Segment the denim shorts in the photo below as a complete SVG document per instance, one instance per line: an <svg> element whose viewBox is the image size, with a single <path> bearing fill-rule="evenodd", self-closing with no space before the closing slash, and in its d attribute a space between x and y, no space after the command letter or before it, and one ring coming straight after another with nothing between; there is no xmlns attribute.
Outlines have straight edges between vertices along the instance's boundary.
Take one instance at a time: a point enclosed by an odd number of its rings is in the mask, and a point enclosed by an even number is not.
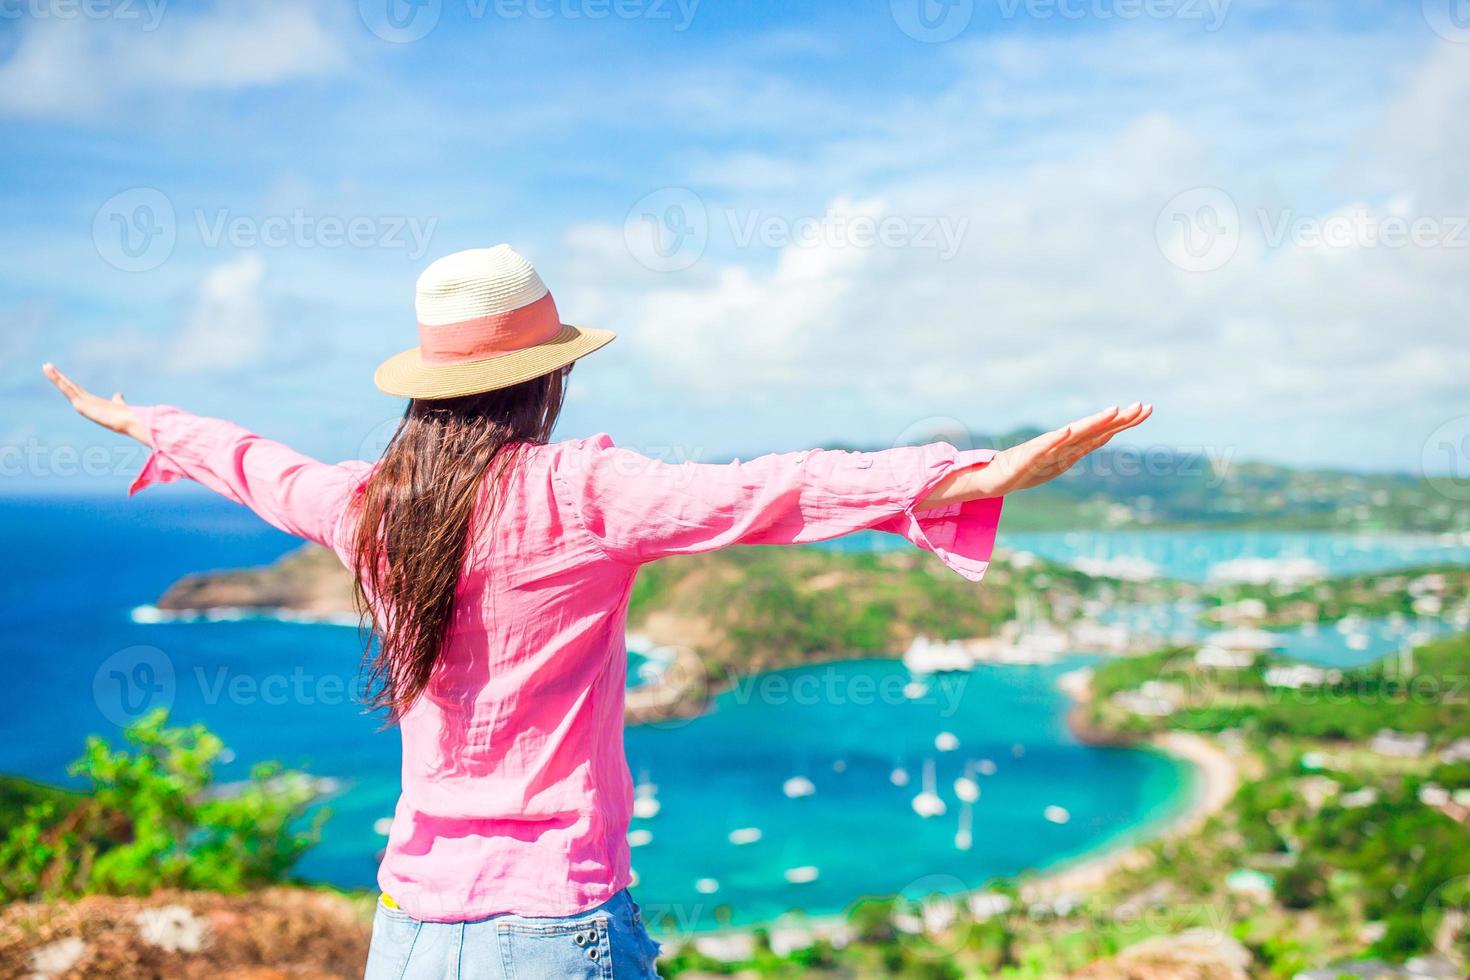
<svg viewBox="0 0 1470 980"><path fill-rule="evenodd" d="M600 906L567 917L528 917L506 914L464 923L423 922L378 901L364 980L478 980L498 977L507 980L547 980L567 978L658 978L655 962L660 947L648 936L640 910L625 889Z"/></svg>

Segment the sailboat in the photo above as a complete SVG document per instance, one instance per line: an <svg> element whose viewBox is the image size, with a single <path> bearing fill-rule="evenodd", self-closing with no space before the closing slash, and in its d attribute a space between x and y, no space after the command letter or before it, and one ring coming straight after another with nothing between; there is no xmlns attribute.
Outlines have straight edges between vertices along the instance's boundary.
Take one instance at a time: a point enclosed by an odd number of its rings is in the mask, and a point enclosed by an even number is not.
<svg viewBox="0 0 1470 980"><path fill-rule="evenodd" d="M1070 814L1067 809L1058 805L1051 805L1046 807L1043 814L1046 820L1059 825L1066 824L1070 819Z"/></svg>
<svg viewBox="0 0 1470 980"><path fill-rule="evenodd" d="M975 769L975 762L971 761L966 763L963 775L954 781L954 790L956 797L966 804L975 803L980 797L980 786L974 777Z"/></svg>
<svg viewBox="0 0 1470 980"><path fill-rule="evenodd" d="M910 777L908 772L903 766L897 766L890 772L890 782L897 787L904 787L908 785L910 781Z"/></svg>
<svg viewBox="0 0 1470 980"><path fill-rule="evenodd" d="M787 779L783 784L783 793L789 798L799 798L809 796L815 793L815 786L807 777L798 775Z"/></svg>
<svg viewBox="0 0 1470 980"><path fill-rule="evenodd" d="M943 815L947 808L944 802L938 795L936 789L935 762L931 759L925 761L923 773L923 790L912 799L912 806L915 812L922 817L927 818Z"/></svg>
<svg viewBox="0 0 1470 980"><path fill-rule="evenodd" d="M962 804L959 820L959 825L954 840L955 846L958 850L967 851L971 849L973 843L972 832L973 813L971 803L967 801Z"/></svg>
<svg viewBox="0 0 1470 980"><path fill-rule="evenodd" d="M635 789L635 799L633 805L633 816L642 819L650 819L656 816L660 812L661 804L657 798L657 786L647 781L646 773L640 773L640 779Z"/></svg>

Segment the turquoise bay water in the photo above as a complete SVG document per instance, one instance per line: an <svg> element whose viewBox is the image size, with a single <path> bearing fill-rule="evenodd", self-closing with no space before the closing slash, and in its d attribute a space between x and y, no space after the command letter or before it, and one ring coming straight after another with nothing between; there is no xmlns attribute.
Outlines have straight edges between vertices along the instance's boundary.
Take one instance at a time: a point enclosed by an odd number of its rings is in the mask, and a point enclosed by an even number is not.
<svg viewBox="0 0 1470 980"><path fill-rule="evenodd" d="M683 915L708 925L723 902L731 905L736 922L768 918L794 907L810 911L840 911L858 896L983 883L992 878L1045 866L1153 827L1188 805L1195 783L1191 767L1153 752L1082 746L1063 724L1067 704L1054 685L1059 674L1087 662L1078 658L1067 664L1044 667L987 667L942 678L917 702L900 694L910 674L896 661L847 662L777 672L721 695L710 714L673 729L641 728L628 732L628 754L633 770L657 783L661 810L655 819L633 821L654 835L650 844L632 850L641 901L672 904ZM982 792L973 809L973 845L957 850L955 839L962 807L952 787L969 762L992 761L995 775L977 776ZM921 789L925 761L932 761L947 814L925 820L910 804ZM811 780L815 793L794 799L783 794L783 782L796 775ZM819 877L808 884L788 885L783 872L806 865L818 868ZM731 830L759 827L761 841L738 847L727 838ZM1063 826L1048 822L1042 814L1052 805L1066 807L1072 819ZM959 739L955 751L936 752L935 738L945 732ZM907 787L894 786L889 776L899 766L912 777ZM699 894L694 883L704 877L720 885L713 895Z"/></svg>
<svg viewBox="0 0 1470 980"><path fill-rule="evenodd" d="M659 815L634 824L653 836L633 851L641 901L711 923L724 904L743 922L797 907L816 913L838 911L859 896L922 888L968 885L1071 858L1151 828L1189 802L1194 780L1190 768L1152 752L1082 747L1068 735L1054 679L1081 658L1055 667L986 667L936 686L931 698L912 702L895 693L907 676L896 662L841 663L783 672L722 695L709 715L685 723L632 729L627 738L630 767L658 785ZM88 732L115 733L119 711L147 704L171 706L175 720L208 722L236 752L222 775L239 779L254 762L272 759L341 781L324 841L300 865L305 877L370 888L382 839L373 828L396 798L398 741L352 700L360 649L355 629L261 620L186 624L135 623L128 616L185 572L266 563L297 544L231 504L173 489L134 500L0 500L0 524L13 559L0 588L13 690L0 770L60 782ZM1379 568L1459 554L1432 541L1385 540L1377 553L1357 538L1348 549L1323 541L1326 558ZM967 760L993 760L996 774L981 777L970 850L954 846L960 807L952 786ZM930 758L947 814L925 821L909 806ZM1253 548L1264 557L1302 542L1253 535L1247 544L1211 539L1225 558ZM1064 558L1069 536L1016 535L1010 546ZM798 774L815 784L814 795L790 800L781 783ZM728 842L730 830L758 826L763 839L744 848ZM818 868L814 882L791 885L783 873L802 865ZM1340 654L1335 632L1317 636L1320 659ZM1054 804L1070 811L1069 823L1051 824L1041 813ZM933 744L940 731L956 736L958 749L941 754ZM1159 548L1149 540L1123 537L1108 548ZM898 765L909 771L910 786L893 787L889 774ZM701 894L694 883L708 877L719 884L714 894Z"/></svg>
<svg viewBox="0 0 1470 980"><path fill-rule="evenodd" d="M1330 532L1280 532L1205 530L1182 531L1085 531L1004 533L1004 525L997 546L1010 551L1028 551L1053 561L1068 562L1081 558L1106 561L1123 558L1142 559L1156 566L1161 577L1190 581L1204 581L1213 567L1234 559L1305 559L1315 562L1330 574L1352 574L1440 562L1470 565L1470 539L1464 535L1444 536L1398 534L1341 534ZM866 532L823 545L841 550L864 550L908 547L901 540L874 532Z"/></svg>

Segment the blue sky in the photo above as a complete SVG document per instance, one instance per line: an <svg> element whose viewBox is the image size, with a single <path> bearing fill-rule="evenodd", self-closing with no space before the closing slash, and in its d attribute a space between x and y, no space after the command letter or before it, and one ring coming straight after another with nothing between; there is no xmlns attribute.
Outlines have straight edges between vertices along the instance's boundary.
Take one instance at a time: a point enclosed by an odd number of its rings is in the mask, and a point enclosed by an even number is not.
<svg viewBox="0 0 1470 980"><path fill-rule="evenodd" d="M0 244L1 439L7 485L56 490L124 481L125 464L67 468L54 458L114 444L65 414L44 389L36 365L49 358L96 388L229 417L328 458L369 453L401 406L371 387L374 364L414 342L413 279L437 255L508 241L535 261L567 320L619 330L619 341L577 368L561 435L608 431L626 445L697 459L831 442L883 445L960 422L980 432L1054 423L1115 401L1154 400L1159 414L1133 442L1204 448L1218 457L1406 470L1462 463L1431 449L1465 438L1470 369L1470 6L1461 1L1227 0L904 0L839 4L673 0L380 0L225 4L12 0L0 6Z"/></svg>

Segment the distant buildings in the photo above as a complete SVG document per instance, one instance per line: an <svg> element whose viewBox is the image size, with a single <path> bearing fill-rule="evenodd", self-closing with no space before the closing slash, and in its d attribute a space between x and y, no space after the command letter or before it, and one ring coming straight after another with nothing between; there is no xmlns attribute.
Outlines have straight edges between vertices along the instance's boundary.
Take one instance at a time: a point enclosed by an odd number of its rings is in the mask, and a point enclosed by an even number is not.
<svg viewBox="0 0 1470 980"><path fill-rule="evenodd" d="M1459 762L1470 761L1470 738L1460 738L1450 744L1440 751L1439 756L1440 761L1447 764Z"/></svg>
<svg viewBox="0 0 1470 980"><path fill-rule="evenodd" d="M1461 980L1465 974L1448 961L1435 957L1417 957L1398 967L1379 960L1369 960L1341 962L1324 968L1296 973L1293 980L1397 980Z"/></svg>
<svg viewBox="0 0 1470 980"><path fill-rule="evenodd" d="M1227 889L1233 893L1260 900L1268 900L1274 895L1275 881L1271 875L1249 868L1238 868L1228 874L1225 881Z"/></svg>
<svg viewBox="0 0 1470 980"><path fill-rule="evenodd" d="M1370 742L1370 750L1381 755L1400 758L1419 758L1427 752L1430 737L1424 733L1402 733L1387 729L1381 729Z"/></svg>
<svg viewBox="0 0 1470 980"><path fill-rule="evenodd" d="M1321 565L1309 559L1301 558L1256 558L1246 557L1216 563L1211 569L1209 576L1212 581L1257 584L1297 584L1322 579L1325 573Z"/></svg>
<svg viewBox="0 0 1470 980"><path fill-rule="evenodd" d="M1300 689L1308 687L1316 687L1340 678L1340 672L1327 670L1306 664L1292 664L1290 665L1278 665L1267 668L1264 677L1266 685L1273 688Z"/></svg>
<svg viewBox="0 0 1470 980"><path fill-rule="evenodd" d="M1227 649L1208 645L1196 652L1194 662L1198 667L1210 669L1242 670L1250 667L1255 663L1256 655L1253 651Z"/></svg>
<svg viewBox="0 0 1470 980"><path fill-rule="evenodd" d="M1110 699L1111 703L1133 714L1149 717L1167 717L1176 711L1182 698L1182 694L1177 686L1156 680L1150 680L1143 683L1138 690L1116 692Z"/></svg>

